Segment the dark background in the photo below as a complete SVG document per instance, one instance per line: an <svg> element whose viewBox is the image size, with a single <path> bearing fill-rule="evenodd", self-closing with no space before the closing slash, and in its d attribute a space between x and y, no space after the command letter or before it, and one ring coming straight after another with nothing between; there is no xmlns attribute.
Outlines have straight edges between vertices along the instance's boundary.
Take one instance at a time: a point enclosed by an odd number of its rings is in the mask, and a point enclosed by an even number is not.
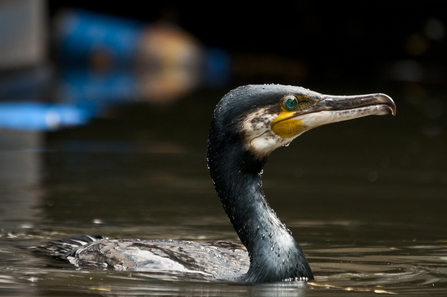
<svg viewBox="0 0 447 297"><path fill-rule="evenodd" d="M447 62L447 49L444 32L441 38L433 38L427 32L428 23L434 19L444 25L447 19L444 1L364 1L360 2L348 1L297 1L278 4L270 2L247 4L227 2L204 2L192 5L189 1L147 2L136 1L114 2L109 1L106 5L90 1L63 1L49 0L50 18L65 8L81 8L144 21L149 23L160 20L165 20L176 23L194 35L206 46L217 46L225 48L233 54L238 65L235 69L241 73L278 74L287 82L295 81L299 78L309 81L333 81L349 79L359 82L376 78L402 79L386 72L392 63L403 60L415 60L428 70L420 80L430 83L444 83L445 66ZM257 55L261 57L261 61L274 55L277 68L263 69L266 64L249 58Z"/></svg>

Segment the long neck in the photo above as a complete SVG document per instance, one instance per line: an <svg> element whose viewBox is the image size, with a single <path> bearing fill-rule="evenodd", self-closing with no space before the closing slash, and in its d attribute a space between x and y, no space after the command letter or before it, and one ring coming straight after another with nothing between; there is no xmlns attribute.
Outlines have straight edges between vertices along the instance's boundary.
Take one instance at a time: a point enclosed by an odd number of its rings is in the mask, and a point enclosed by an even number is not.
<svg viewBox="0 0 447 297"><path fill-rule="evenodd" d="M231 141L232 137L214 137L211 132L208 147L208 162L212 179L221 202L232 224L240 239L247 249L250 257L250 267L248 272L243 276L241 280L252 282L272 282L302 277L313 279L311 270L300 248L289 231L276 215L266 201L262 188L261 173L265 160L259 160L249 152L244 150L238 141Z"/></svg>

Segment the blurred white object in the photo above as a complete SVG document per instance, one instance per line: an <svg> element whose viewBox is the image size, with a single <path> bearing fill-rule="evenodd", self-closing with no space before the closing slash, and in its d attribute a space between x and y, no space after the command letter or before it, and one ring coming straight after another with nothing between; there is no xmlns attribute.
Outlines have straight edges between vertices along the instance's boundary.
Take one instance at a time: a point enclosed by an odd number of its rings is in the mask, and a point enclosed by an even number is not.
<svg viewBox="0 0 447 297"><path fill-rule="evenodd" d="M46 0L0 0L0 70L34 66L43 63L46 58L47 51Z"/></svg>

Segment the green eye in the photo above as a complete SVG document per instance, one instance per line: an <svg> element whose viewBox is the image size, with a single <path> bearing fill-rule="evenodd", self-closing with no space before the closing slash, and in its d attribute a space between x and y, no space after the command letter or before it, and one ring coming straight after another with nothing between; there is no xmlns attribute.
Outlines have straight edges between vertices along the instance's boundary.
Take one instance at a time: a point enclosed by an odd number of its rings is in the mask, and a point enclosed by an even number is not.
<svg viewBox="0 0 447 297"><path fill-rule="evenodd" d="M287 97L284 102L284 107L289 111L295 110L296 106L297 108L298 103L297 99L294 97Z"/></svg>

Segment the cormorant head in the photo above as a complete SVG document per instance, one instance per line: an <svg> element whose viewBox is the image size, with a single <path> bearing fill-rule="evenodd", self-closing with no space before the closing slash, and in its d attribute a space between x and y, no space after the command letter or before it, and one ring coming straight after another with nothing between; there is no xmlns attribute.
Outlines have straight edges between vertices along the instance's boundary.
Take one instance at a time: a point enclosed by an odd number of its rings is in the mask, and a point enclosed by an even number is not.
<svg viewBox="0 0 447 297"><path fill-rule="evenodd" d="M252 153L260 159L264 159L274 150L289 143L304 132L316 127L326 124L353 119L370 115L396 114L396 107L392 99L384 94L376 94L349 96L338 96L324 95L301 87L278 85L247 85L233 90L226 94L216 107L214 115L214 133L220 133L222 141L240 141L246 150Z"/></svg>

